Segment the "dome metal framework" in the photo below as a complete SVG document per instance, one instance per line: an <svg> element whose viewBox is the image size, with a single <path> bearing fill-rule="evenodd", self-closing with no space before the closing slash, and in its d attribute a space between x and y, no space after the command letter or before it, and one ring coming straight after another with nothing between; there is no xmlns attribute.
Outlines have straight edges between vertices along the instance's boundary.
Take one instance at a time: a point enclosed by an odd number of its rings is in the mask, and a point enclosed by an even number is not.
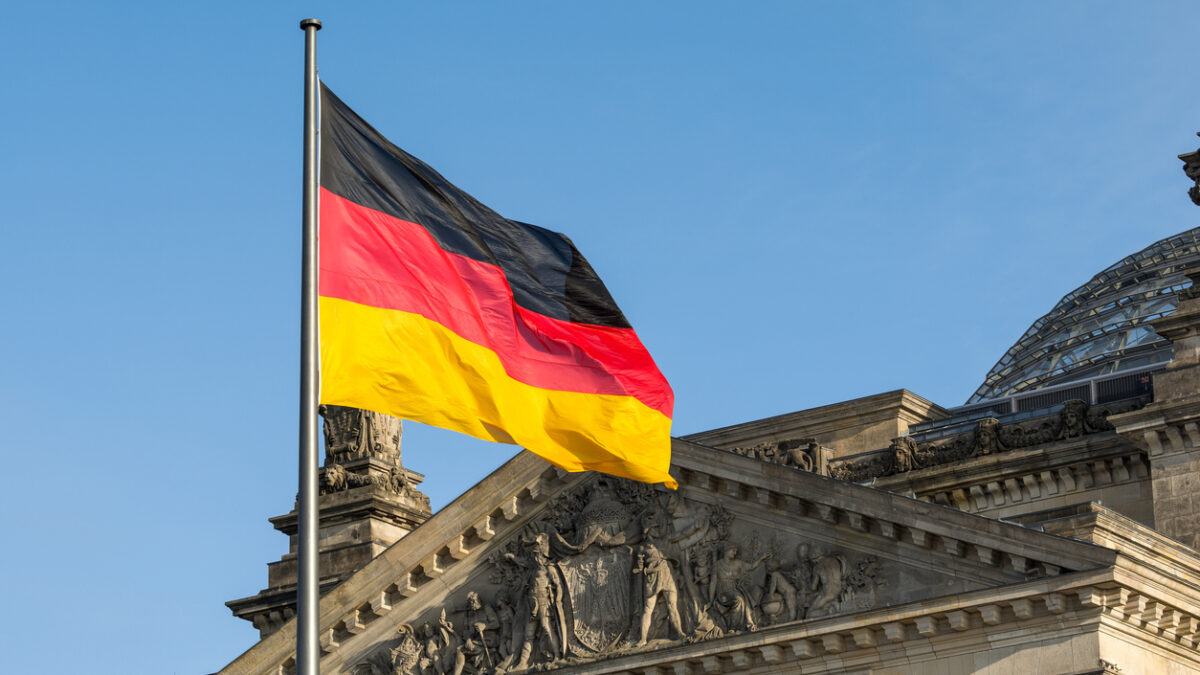
<svg viewBox="0 0 1200 675"><path fill-rule="evenodd" d="M1157 335L1147 322L1171 313L1176 309L1176 293L1191 284L1181 271L1200 265L1200 227L1161 240L1106 268L1086 283L1065 296L1045 315L1038 319L992 368L967 404L1078 380L1168 362L1172 357L1172 344Z"/></svg>

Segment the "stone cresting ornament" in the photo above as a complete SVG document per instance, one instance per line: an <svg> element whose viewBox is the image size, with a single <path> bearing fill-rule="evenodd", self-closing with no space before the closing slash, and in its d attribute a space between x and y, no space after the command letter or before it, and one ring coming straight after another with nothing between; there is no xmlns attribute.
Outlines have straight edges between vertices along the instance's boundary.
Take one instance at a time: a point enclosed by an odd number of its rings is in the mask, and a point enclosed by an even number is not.
<svg viewBox="0 0 1200 675"><path fill-rule="evenodd" d="M794 537L772 532L769 546L750 524L735 528L733 518L721 505L692 502L676 492L605 475L552 499L543 515L491 553L486 562L490 575L456 591L439 616L401 627L396 637L381 645L350 671L356 675L493 675L539 671L759 629L768 626L875 607L881 588L875 558L828 548Z"/></svg>
<svg viewBox="0 0 1200 675"><path fill-rule="evenodd" d="M1200 150L1195 151L1178 155L1179 159L1184 162L1183 170L1189 179L1193 181L1193 185L1188 189L1188 194L1194 204L1200 205ZM1196 134L1200 137L1200 131Z"/></svg>
<svg viewBox="0 0 1200 675"><path fill-rule="evenodd" d="M812 438L803 438L763 443L754 446L733 448L732 451L741 455L806 471L823 474L827 473L827 465L828 449L822 447L818 441Z"/></svg>
<svg viewBox="0 0 1200 675"><path fill-rule="evenodd" d="M319 409L324 419L324 432L326 455L326 463L343 463L367 457L372 457L394 464L400 464L402 421L398 418L362 409L332 405L322 405Z"/></svg>
<svg viewBox="0 0 1200 675"><path fill-rule="evenodd" d="M1091 406L1080 400L1068 400L1053 416L1006 424L994 418L986 418L977 422L973 430L950 438L920 443L909 437L897 437L887 451L866 459L833 466L829 473L832 477L852 482L859 482L982 456L1002 453L1050 442L1079 438L1089 434L1114 430L1106 418L1111 414L1132 409L1141 405L1139 401L1128 401L1102 406Z"/></svg>

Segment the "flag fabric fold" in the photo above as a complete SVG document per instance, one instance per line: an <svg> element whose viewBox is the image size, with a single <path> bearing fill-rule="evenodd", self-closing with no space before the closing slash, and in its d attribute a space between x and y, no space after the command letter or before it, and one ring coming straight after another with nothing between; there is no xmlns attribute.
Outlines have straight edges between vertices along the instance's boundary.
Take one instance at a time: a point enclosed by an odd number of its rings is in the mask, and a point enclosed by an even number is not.
<svg viewBox="0 0 1200 675"><path fill-rule="evenodd" d="M598 276L567 237L543 228L505 219L384 138L322 84L321 89L320 248L319 292L322 402L368 409L465 433L483 439L519 444L570 472L591 469L646 482L676 485L669 473L673 392Z"/></svg>

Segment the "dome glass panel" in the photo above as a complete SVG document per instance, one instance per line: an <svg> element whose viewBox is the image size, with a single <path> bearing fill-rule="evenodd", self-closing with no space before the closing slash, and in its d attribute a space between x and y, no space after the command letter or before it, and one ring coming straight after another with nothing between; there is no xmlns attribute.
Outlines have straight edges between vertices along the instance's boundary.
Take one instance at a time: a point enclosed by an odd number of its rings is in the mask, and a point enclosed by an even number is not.
<svg viewBox="0 0 1200 675"><path fill-rule="evenodd" d="M1085 284L1063 297L1050 312L1036 320L993 367L968 404L1065 383L1166 362L1172 358L1171 344L1155 334L1147 322L1174 312L1176 305L1176 293L1191 283L1181 272L1200 265L1200 227L1162 240L1104 269Z"/></svg>

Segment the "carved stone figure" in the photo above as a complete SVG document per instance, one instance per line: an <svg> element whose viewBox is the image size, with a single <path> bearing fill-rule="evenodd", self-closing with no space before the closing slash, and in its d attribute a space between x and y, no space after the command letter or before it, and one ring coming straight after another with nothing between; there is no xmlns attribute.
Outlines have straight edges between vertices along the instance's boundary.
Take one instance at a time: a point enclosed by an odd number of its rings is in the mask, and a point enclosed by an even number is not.
<svg viewBox="0 0 1200 675"><path fill-rule="evenodd" d="M856 610L868 609L875 606L877 599L877 593L882 583L877 579L878 571L878 563L875 557L868 557L858 561L853 570L847 577L842 589L840 601L843 609Z"/></svg>
<svg viewBox="0 0 1200 675"><path fill-rule="evenodd" d="M321 490L321 494L331 493L372 484L371 476L347 472L344 467L339 464L327 464L324 470Z"/></svg>
<svg viewBox="0 0 1200 675"><path fill-rule="evenodd" d="M889 449L891 453L893 465L895 468L895 472L900 473L910 471L916 467L915 461L917 450L917 444L911 437L897 437L892 440Z"/></svg>
<svg viewBox="0 0 1200 675"><path fill-rule="evenodd" d="M802 470L824 474L827 470L824 448L814 438L803 438L801 439L790 439L778 442L769 442L749 447L740 447L731 449L737 454Z"/></svg>
<svg viewBox="0 0 1200 675"><path fill-rule="evenodd" d="M563 647L566 641L565 621L562 602L563 589L557 570L553 568L550 557L549 536L540 532L530 544L524 557L518 557L506 552L506 558L529 571L524 594L528 605L522 643L515 667L518 671L527 668L536 643L543 638L548 644L548 651L552 661L564 657Z"/></svg>
<svg viewBox="0 0 1200 675"><path fill-rule="evenodd" d="M516 643L518 637L515 633L515 624L516 614L508 588L502 588L497 591L495 598L495 611L499 625L497 632L497 644L496 655L497 663L510 663L514 655L518 653L520 645Z"/></svg>
<svg viewBox="0 0 1200 675"><path fill-rule="evenodd" d="M449 661L457 645L457 639L452 627L447 620L443 611L437 627L427 621L420 630L420 655L418 661L418 672L422 675L446 675L450 670Z"/></svg>
<svg viewBox="0 0 1200 675"><path fill-rule="evenodd" d="M812 578L809 589L814 594L806 615L806 619L832 606L839 600L843 589L843 583L847 570L847 561L841 554L831 554L818 557L812 564Z"/></svg>
<svg viewBox="0 0 1200 675"><path fill-rule="evenodd" d="M389 471L387 482L388 489L395 494L402 495L411 491L412 487L405 470L398 465L392 467Z"/></svg>
<svg viewBox="0 0 1200 675"><path fill-rule="evenodd" d="M797 618L806 618L812 595L811 590L813 579L813 559L810 555L810 544L802 543L797 546L797 563L791 572L791 579L797 591Z"/></svg>
<svg viewBox="0 0 1200 675"><path fill-rule="evenodd" d="M482 673L495 667L498 661L496 653L498 642L495 631L501 627L496 611L483 603L476 592L472 591L467 594L465 607L462 611L463 615L463 633L460 637L455 656L453 675L457 675Z"/></svg>
<svg viewBox="0 0 1200 675"><path fill-rule="evenodd" d="M766 561L767 579L767 590L762 605L762 611L765 617L769 618L771 623L776 623L784 621L793 621L797 618L798 596L796 588L788 578L777 558L773 557ZM777 603L777 608L771 603Z"/></svg>
<svg viewBox="0 0 1200 675"><path fill-rule="evenodd" d="M653 543L646 543L640 548L632 574L641 575L643 595L642 616L640 630L640 637L635 646L641 646L646 644L653 614L658 598L662 597L668 613L670 624L678 637L682 638L684 634L678 609L678 591L670 563Z"/></svg>
<svg viewBox="0 0 1200 675"><path fill-rule="evenodd" d="M1193 185L1188 189L1188 194L1194 204L1200 206L1200 150L1179 155L1179 159L1184 162L1183 171L1188 178L1193 181Z"/></svg>
<svg viewBox="0 0 1200 675"><path fill-rule="evenodd" d="M1008 450L1000 437L1000 422L994 418L985 418L977 423L974 432L974 442L973 455L988 455Z"/></svg>
<svg viewBox="0 0 1200 675"><path fill-rule="evenodd" d="M702 596L706 599L706 603L705 607L707 607L707 600L710 596L712 565L711 556L707 551L693 551L692 560L692 572L693 578Z"/></svg>
<svg viewBox="0 0 1200 675"><path fill-rule="evenodd" d="M730 542L726 546L722 557L713 564L712 573L712 581L709 587L709 602L708 609L716 610L719 618L718 623L727 631L750 631L757 630L757 624L752 611L761 597L761 588L754 587L749 577L771 554L761 557L751 564L738 558L739 548Z"/></svg>
<svg viewBox="0 0 1200 675"><path fill-rule="evenodd" d="M1080 400L1071 400L1065 402L1059 417L1059 429L1058 438L1062 439L1082 437L1086 432L1087 404Z"/></svg>
<svg viewBox="0 0 1200 675"><path fill-rule="evenodd" d="M394 463L400 463L402 424L401 419L371 411L335 405L322 405L320 411L325 420L323 424L326 450L326 462L346 462L370 456Z"/></svg>
<svg viewBox="0 0 1200 675"><path fill-rule="evenodd" d="M781 452L780 463L806 471L824 473L823 448L815 439L806 438L792 441L787 441L780 443L779 448Z"/></svg>

